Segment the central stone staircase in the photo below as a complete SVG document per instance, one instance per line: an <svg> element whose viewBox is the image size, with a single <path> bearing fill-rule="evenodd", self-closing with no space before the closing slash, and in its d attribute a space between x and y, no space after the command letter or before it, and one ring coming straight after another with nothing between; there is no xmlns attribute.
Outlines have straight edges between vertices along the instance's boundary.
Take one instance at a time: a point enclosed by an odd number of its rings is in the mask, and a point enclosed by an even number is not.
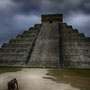
<svg viewBox="0 0 90 90"><path fill-rule="evenodd" d="M48 23L43 23L43 26L42 24L41 30L39 34L38 38L36 42L36 44L32 53L31 57L29 61L29 67L59 67L59 32L58 34L59 30L58 23L53 23L55 22L51 23L47 22Z"/></svg>

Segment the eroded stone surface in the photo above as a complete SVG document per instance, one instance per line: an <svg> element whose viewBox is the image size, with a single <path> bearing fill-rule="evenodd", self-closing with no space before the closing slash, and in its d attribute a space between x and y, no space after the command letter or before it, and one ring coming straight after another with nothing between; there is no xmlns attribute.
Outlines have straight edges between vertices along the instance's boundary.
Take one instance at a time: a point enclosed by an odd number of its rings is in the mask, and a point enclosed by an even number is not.
<svg viewBox="0 0 90 90"><path fill-rule="evenodd" d="M53 14L49 15L42 15L42 23L40 24L35 24L35 26L30 28L29 29L28 31L24 31L24 33L20 35L16 35L18 36L14 39L12 39L7 43L3 44L1 48L0 49L0 66L19 66L36 67L53 67L78 68L90 68L90 37L84 37L86 36L82 33L79 33L77 29L72 29L74 28L70 25L67 25L67 23L63 23L63 15L61 14Z"/></svg>

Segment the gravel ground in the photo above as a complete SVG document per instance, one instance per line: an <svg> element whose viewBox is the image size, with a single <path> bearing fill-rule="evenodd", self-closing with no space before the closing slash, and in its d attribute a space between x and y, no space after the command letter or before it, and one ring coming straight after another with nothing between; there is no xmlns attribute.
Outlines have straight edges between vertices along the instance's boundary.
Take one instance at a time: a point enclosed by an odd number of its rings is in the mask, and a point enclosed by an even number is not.
<svg viewBox="0 0 90 90"><path fill-rule="evenodd" d="M21 71L15 72L9 72L1 74L0 75L0 90L7 90L7 85L8 81L9 81L14 78L17 78L19 85L19 90L80 90L80 89L72 87L70 84L58 83L55 82L51 80L43 78L43 77L47 77L46 73L48 73L47 69L22 69Z"/></svg>

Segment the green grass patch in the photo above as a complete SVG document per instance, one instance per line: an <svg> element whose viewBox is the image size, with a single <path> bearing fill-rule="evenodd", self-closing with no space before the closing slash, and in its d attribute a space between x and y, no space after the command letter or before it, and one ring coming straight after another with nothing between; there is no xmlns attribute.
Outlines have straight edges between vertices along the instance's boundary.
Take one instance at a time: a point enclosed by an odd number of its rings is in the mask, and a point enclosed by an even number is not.
<svg viewBox="0 0 90 90"><path fill-rule="evenodd" d="M23 69L20 67L0 67L0 74L3 73L10 72L14 72L21 71Z"/></svg>
<svg viewBox="0 0 90 90"><path fill-rule="evenodd" d="M90 69L49 69L47 75L48 76L43 78L48 79L50 79L58 83L67 83L68 85L68 83L75 87L77 87L81 89L82 90L90 90Z"/></svg>

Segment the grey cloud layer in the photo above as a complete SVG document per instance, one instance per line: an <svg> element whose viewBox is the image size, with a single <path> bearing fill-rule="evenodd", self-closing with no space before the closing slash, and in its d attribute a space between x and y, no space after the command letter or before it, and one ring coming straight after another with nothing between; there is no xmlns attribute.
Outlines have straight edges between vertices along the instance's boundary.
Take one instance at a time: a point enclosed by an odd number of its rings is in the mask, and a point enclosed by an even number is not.
<svg viewBox="0 0 90 90"><path fill-rule="evenodd" d="M84 32L87 36L90 36L90 30L89 32L90 28L89 26L90 20L90 0L0 0L0 44L4 42L4 41L8 41L9 39L13 37L14 38L18 33L22 33L23 31L27 29L31 26L32 26L36 23L40 23L40 16L41 14L54 13L63 13L64 15L64 21L66 21L70 24L72 24L75 28L79 28L80 32Z"/></svg>
<svg viewBox="0 0 90 90"><path fill-rule="evenodd" d="M14 3L18 5L18 10L19 8L20 12L27 12L25 13L32 12L34 10L36 12L44 12L45 14L44 10L48 12L45 13L50 12L54 12L52 11L57 12L59 12L68 13L74 10L75 11L80 11L88 14L89 12L90 14L89 9L90 1L88 0L13 0L13 4Z"/></svg>

